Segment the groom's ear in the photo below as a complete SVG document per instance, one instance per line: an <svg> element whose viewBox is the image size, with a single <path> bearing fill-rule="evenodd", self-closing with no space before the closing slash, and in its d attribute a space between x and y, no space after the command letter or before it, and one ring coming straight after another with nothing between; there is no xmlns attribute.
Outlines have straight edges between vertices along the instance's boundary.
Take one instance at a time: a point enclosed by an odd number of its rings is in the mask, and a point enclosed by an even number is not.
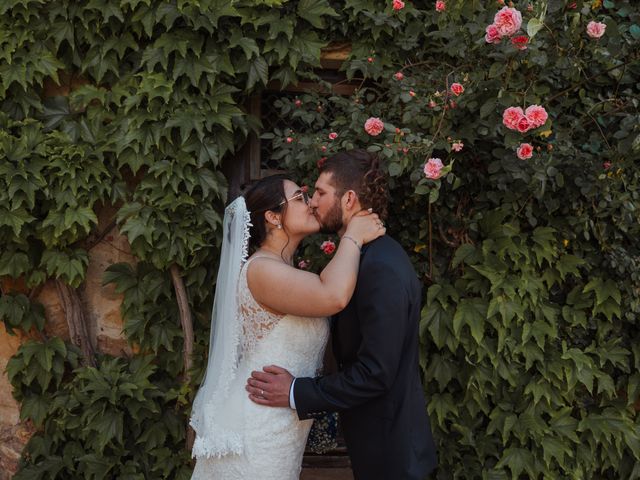
<svg viewBox="0 0 640 480"><path fill-rule="evenodd" d="M343 209L347 211L360 210L360 203L357 195L354 190L347 190L343 195Z"/></svg>

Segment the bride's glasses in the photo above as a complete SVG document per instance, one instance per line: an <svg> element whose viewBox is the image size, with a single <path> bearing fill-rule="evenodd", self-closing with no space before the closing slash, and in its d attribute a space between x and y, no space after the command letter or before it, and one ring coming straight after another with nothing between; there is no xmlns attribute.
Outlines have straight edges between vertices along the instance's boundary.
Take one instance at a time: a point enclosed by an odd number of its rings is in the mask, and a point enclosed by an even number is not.
<svg viewBox="0 0 640 480"><path fill-rule="evenodd" d="M305 202L305 204L309 205L310 199L307 191L305 190L301 190L293 195L293 196L289 198L284 200L277 205L281 206L288 202L293 200L300 199Z"/></svg>

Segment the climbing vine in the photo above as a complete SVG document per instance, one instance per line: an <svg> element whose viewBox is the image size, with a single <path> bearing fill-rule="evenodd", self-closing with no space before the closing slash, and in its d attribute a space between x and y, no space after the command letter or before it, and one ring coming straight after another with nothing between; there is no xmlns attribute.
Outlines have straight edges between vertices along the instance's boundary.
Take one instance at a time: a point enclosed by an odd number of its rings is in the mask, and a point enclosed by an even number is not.
<svg viewBox="0 0 640 480"><path fill-rule="evenodd" d="M640 176L639 77L640 9L630 0L482 2L478 0L427 2L367 0L170 0L7 0L0 8L0 316L8 332L21 332L26 339L6 368L24 419L38 427L27 446L16 478L190 478L187 417L206 359L210 316L227 183L223 172L253 132L272 145L271 159L312 187L318 162L336 151L356 147L377 151L388 171L392 194L387 229L406 247L425 286L421 338L424 384L441 460L437 478L640 478L640 340L637 328L640 311ZM92 349L78 292L86 277L90 251L113 227L126 236L137 264L111 264L102 279L123 295L124 334L134 353L116 359ZM245 108L248 98L276 84L283 87L304 80L322 85L314 91L285 94L274 105L288 125L266 130ZM341 69L354 95L340 96L318 77L322 49L332 42L348 43L351 50ZM44 309L35 299L46 282L55 282L72 340L47 335ZM299 253L302 268L318 269L329 257L320 247L327 238L310 238Z"/></svg>

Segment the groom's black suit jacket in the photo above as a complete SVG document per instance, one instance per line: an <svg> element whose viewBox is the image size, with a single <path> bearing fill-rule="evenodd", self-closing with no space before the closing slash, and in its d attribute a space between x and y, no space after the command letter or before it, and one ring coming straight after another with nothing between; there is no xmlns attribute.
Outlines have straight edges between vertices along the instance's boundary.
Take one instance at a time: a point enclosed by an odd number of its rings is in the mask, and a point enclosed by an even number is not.
<svg viewBox="0 0 640 480"><path fill-rule="evenodd" d="M388 236L384 236L363 247L356 289L348 306L332 318L333 349L340 370L336 373L316 378L297 378L294 385L294 398L299 419L318 417L329 411L338 411L356 480L423 480L436 466L436 453L426 409L426 403L420 379L418 333L421 305L421 285L407 255L396 241Z"/></svg>

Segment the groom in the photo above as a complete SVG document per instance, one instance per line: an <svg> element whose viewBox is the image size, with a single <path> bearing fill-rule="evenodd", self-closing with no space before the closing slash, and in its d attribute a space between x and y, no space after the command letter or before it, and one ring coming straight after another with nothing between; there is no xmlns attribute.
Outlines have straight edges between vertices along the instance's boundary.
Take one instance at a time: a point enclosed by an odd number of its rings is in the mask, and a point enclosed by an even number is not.
<svg viewBox="0 0 640 480"><path fill-rule="evenodd" d="M362 253L356 289L350 303L332 319L333 349L340 370L336 373L314 378L293 378L287 370L276 366L266 366L263 372L253 372L247 386L251 400L261 405L294 408L301 420L318 417L329 411L338 411L356 480L423 480L436 466L437 461L419 370L418 330L421 306L421 285L407 255L398 243L389 236L383 236L362 247ZM321 225L321 232L343 234L352 216L364 208L372 208L382 219L386 216L387 192L384 174L378 168L376 156L362 150L353 150L332 155L321 167L311 204Z"/></svg>

